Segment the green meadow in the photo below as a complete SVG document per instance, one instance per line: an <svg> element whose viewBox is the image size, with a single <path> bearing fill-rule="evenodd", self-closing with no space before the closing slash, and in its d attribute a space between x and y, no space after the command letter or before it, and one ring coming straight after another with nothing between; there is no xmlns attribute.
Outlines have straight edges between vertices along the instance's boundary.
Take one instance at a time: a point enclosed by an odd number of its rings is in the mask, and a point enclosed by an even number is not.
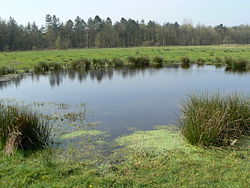
<svg viewBox="0 0 250 188"><path fill-rule="evenodd" d="M10 52L0 52L0 66L3 67L3 66L18 69L31 69L40 62L53 63L70 63L77 60L82 59L103 59L120 58L126 61L128 57L134 56L145 56L153 60L153 58L159 56L163 58L166 63L176 62L180 62L181 57L189 57L193 61L201 59L208 63L212 63L218 58L232 57L237 59L238 58L242 58L250 60L250 45L223 45L219 46L182 46L172 47L168 46L164 47L147 47L125 48L115 48L93 49L83 49L61 50L39 51Z"/></svg>

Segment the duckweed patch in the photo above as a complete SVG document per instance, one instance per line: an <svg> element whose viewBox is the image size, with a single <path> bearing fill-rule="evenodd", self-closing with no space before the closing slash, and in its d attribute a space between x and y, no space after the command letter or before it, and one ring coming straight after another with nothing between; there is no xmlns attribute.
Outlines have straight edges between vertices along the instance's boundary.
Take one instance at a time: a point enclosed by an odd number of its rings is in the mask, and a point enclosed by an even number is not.
<svg viewBox="0 0 250 188"><path fill-rule="evenodd" d="M158 129L160 130L142 131L137 131L134 133L126 136L120 137L116 140L118 144L119 144L127 148L140 153L144 153L145 152L153 154L159 154L167 152L165 151L176 150L185 150L188 148L190 148L188 144L184 142L184 141L179 132L174 132L162 129Z"/></svg>

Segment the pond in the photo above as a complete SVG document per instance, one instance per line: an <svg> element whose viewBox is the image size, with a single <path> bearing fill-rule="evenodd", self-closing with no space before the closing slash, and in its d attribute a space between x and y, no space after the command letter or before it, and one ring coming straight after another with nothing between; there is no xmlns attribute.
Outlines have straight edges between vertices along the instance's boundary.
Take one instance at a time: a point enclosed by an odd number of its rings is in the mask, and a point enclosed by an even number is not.
<svg viewBox="0 0 250 188"><path fill-rule="evenodd" d="M134 69L125 68L121 69L112 69L93 71L83 73L68 71L39 75L26 75L19 79L0 83L0 98L15 98L13 99L29 102L51 102L73 104L78 104L85 103L88 111L87 121L92 122L99 122L97 128L103 130L110 132L112 137L116 137L127 134L133 130L147 130L151 129L156 125L166 125L175 124L179 116L179 108L182 101L187 95L195 91L230 92L241 92L246 94L250 92L249 82L250 78L250 73L238 73L226 72L224 68L217 68L213 66L193 66L188 69L184 69L176 65L170 67L156 68Z"/></svg>

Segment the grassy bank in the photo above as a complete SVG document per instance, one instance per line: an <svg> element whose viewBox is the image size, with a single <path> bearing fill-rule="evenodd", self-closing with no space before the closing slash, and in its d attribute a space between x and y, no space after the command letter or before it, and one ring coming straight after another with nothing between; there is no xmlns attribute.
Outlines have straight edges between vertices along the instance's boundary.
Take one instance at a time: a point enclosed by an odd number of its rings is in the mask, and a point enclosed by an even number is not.
<svg viewBox="0 0 250 188"><path fill-rule="evenodd" d="M193 62L202 63L222 64L220 63L226 64L225 59L226 57L228 61L231 57L235 59L243 59L250 60L250 45L231 45L229 46L223 45L221 46L199 46L177 47L161 47L127 48L92 49L61 50L43 51L14 52L4 52L0 53L0 67L7 67L7 69L1 70L2 72L11 73L22 70L22 71L33 70L36 65L41 62L52 63L66 64L83 59L87 59L91 60L96 59L107 59L111 60L116 58L121 59L126 63L129 63L129 57L145 57L149 58L150 62L158 62L157 57L164 58L165 63L180 62L181 58L187 57Z"/></svg>
<svg viewBox="0 0 250 188"><path fill-rule="evenodd" d="M250 155L249 144L240 148L219 150L217 149L204 149L192 146L186 143L178 132L171 132L163 128L158 130L146 131L140 131L124 137L118 138L115 142L126 147L116 151L114 155L105 161L99 162L95 161L91 162L79 161L73 161L69 159L61 160L57 159L56 155L48 151L29 153L17 152L17 154L11 157L7 157L0 153L0 185L3 187L99 187L196 187L247 187L250 182Z"/></svg>

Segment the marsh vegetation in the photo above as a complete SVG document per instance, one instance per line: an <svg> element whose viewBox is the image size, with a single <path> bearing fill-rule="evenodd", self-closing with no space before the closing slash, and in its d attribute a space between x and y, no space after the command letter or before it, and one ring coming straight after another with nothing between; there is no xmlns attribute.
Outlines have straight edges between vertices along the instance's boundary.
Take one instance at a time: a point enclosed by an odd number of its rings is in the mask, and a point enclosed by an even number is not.
<svg viewBox="0 0 250 188"><path fill-rule="evenodd" d="M228 92L235 91L235 84L240 83L237 88L248 92L248 73L241 74L235 73L225 74L225 68L235 70L247 70L249 65L247 49L243 51L232 52L239 53L237 57L225 56L227 47L221 47L173 47L163 48L99 49L59 51L33 52L26 56L27 52L15 52L17 63L13 63L13 56L8 53L0 54L4 65L11 61L10 65L15 69L3 67L1 73L6 74L32 72L22 78L7 82L1 82L0 86L2 90L1 97L11 97L24 100L28 98L36 103L29 105L21 105L1 103L0 134L2 151L0 155L0 184L6 187L18 186L23 187L83 187L161 187L184 186L202 187L231 186L247 186L249 182L249 165L250 157L249 152L250 110L249 97L238 94L213 93L219 88ZM204 83L211 93L198 93L188 96L182 105L182 109L178 115L180 127L172 126L163 124L178 124L174 121L180 99L185 97L191 88L204 90ZM78 103L83 100L88 104L93 104L88 112L85 105ZM35 102L44 100L55 101L63 101L63 103L52 103ZM206 64L223 65L221 69ZM88 118L89 114L95 114L98 118L92 116ZM11 158L5 155L12 154Z"/></svg>
<svg viewBox="0 0 250 188"><path fill-rule="evenodd" d="M131 66L137 67L154 66L164 66L174 64L181 64L187 68L192 64L203 65L211 64L217 66L225 66L228 71L248 71L250 67L249 62L250 57L249 54L249 45L243 46L206 46L198 47L194 46L188 47L167 47L127 48L103 49L92 49L45 51L19 52L4 52L0 54L0 75L19 74L33 72L37 73L52 72L71 69L74 70L86 71L92 69L115 68L113 67L119 68Z"/></svg>

